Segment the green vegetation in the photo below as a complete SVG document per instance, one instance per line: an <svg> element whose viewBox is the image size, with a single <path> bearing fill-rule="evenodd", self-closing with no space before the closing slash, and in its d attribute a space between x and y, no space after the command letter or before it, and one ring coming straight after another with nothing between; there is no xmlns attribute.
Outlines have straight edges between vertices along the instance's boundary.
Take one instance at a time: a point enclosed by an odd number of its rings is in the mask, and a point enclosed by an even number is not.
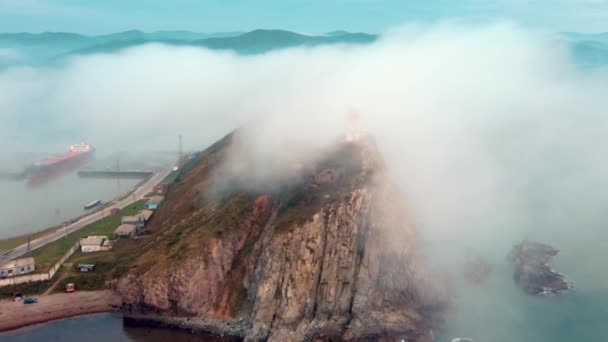
<svg viewBox="0 0 608 342"><path fill-rule="evenodd" d="M363 164L360 147L352 144L339 145L333 150L328 152L328 156L317 165L317 172L327 169L334 170L339 176L333 181L317 185L313 180L302 184L294 184L290 188L283 190L280 196L281 204L275 224L278 232L287 231L295 225L300 225L312 219L313 215L337 200L348 198L352 192L366 182L369 175L362 172Z"/></svg>
<svg viewBox="0 0 608 342"><path fill-rule="evenodd" d="M64 292L65 288L68 283L74 283L77 291L92 291L105 289L106 277L104 273L100 272L81 273L77 274L75 271L71 271L72 273L68 276L60 281L60 282L53 290L54 293L60 292Z"/></svg>
<svg viewBox="0 0 608 342"><path fill-rule="evenodd" d="M28 239L27 235L20 236L2 240L0 240L0 253L10 250L19 246L23 244L27 243ZM33 240L43 236L57 229L57 227L53 227L31 234L31 240Z"/></svg>
<svg viewBox="0 0 608 342"><path fill-rule="evenodd" d="M63 292L67 283L74 283L77 291L88 291L105 289L107 281L117 278L127 272L129 262L132 261L132 253L138 249L134 247L138 241L127 239L121 239L116 241L115 245L111 251L107 251L87 253L76 252L65 262L72 267L62 269L63 274L55 277L58 279L62 278L52 292ZM95 264L95 270L91 272L80 273L76 268L78 264Z"/></svg>
<svg viewBox="0 0 608 342"><path fill-rule="evenodd" d="M46 272L81 238L92 235L104 235L111 236L121 221L121 216L133 215L144 208L146 201L142 199L127 207L121 210L119 214L105 217L104 219L97 221L52 243L48 244L29 253L24 257L35 257L37 272Z"/></svg>
<svg viewBox="0 0 608 342"><path fill-rule="evenodd" d="M41 281L37 282L32 282L14 285L11 285L0 287L0 299L11 298L13 294L19 292L26 296L38 295L42 293L51 285L51 281Z"/></svg>
<svg viewBox="0 0 608 342"><path fill-rule="evenodd" d="M165 184L170 185L176 182L181 172L180 170L176 171L173 171L163 179L160 184Z"/></svg>

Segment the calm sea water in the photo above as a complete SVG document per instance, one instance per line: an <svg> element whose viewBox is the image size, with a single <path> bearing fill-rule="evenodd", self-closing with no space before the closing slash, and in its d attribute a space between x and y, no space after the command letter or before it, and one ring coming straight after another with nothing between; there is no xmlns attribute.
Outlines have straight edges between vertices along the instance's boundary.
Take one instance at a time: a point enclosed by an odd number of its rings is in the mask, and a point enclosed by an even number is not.
<svg viewBox="0 0 608 342"><path fill-rule="evenodd" d="M25 180L0 180L0 218L0 239L29 233L59 224L71 218L79 216L85 213L83 206L92 201L98 199L105 201L109 201L126 192L141 181L137 179L103 179L79 178L75 171L61 174L43 184L29 185Z"/></svg>
<svg viewBox="0 0 608 342"><path fill-rule="evenodd" d="M58 342L79 342L84 340L88 342L105 341L121 342L140 341L163 342L169 341L178 342L210 341L208 337L199 336L180 331L167 330L161 329L141 328L123 327L122 316L111 314L97 314L75 318L56 321L41 325L27 328L12 332L0 334L0 340L4 342L24 342L35 341Z"/></svg>
<svg viewBox="0 0 608 342"><path fill-rule="evenodd" d="M94 156L83 162L68 169L48 175L34 182L29 182L23 179L11 179L6 173L17 173L22 171L25 165L53 154L57 154L66 149L64 145L44 147L57 152L4 155L0 162L0 173L5 173L0 179L0 228L0 239L30 233L60 224L72 218L85 214L84 205L98 199L104 202L112 200L123 195L140 183L143 179L125 178L82 178L77 175L77 171L82 169L111 170L119 169L123 170L132 169L154 170L168 165L175 159L175 155L166 153L122 152L115 152L111 149L98 148Z"/></svg>

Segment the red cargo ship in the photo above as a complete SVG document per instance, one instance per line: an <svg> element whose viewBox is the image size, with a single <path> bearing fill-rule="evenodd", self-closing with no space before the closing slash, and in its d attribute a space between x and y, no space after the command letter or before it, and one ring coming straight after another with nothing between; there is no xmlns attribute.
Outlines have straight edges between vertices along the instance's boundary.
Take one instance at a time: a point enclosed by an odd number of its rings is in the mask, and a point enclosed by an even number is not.
<svg viewBox="0 0 608 342"><path fill-rule="evenodd" d="M68 152L45 159L34 163L25 169L25 173L28 178L35 178L59 171L69 169L72 167L80 165L85 160L94 152L94 148L90 145L83 143L79 144L71 145Z"/></svg>

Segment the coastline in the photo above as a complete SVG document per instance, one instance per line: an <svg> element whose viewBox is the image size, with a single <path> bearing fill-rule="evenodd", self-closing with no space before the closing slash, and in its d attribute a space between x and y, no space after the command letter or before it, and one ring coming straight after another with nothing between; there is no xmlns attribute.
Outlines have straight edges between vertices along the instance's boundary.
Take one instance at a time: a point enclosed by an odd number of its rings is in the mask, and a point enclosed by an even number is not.
<svg viewBox="0 0 608 342"><path fill-rule="evenodd" d="M69 218L63 223L72 224L86 217L100 212L125 199L129 198L136 191L152 178L153 175L146 177L131 187L126 192L116 195L114 198L107 202L102 203L91 210L86 211L86 212L76 216ZM45 228L35 228L36 230L28 233L0 238L0 241L13 240L13 239L26 238L33 235L42 234L40 237L56 232L57 230L64 229L64 224L59 224L57 225L50 225ZM5 251L0 251L0 254L11 251L10 249Z"/></svg>
<svg viewBox="0 0 608 342"><path fill-rule="evenodd" d="M37 296L39 302L35 304L24 304L21 302L14 302L11 300L4 300L0 301L0 333L45 323L56 320L91 314L110 312L120 312L121 298L109 290L103 290L101 291L93 291L87 292L83 291L71 293L62 293Z"/></svg>
<svg viewBox="0 0 608 342"><path fill-rule="evenodd" d="M199 317L170 317L153 315L131 314L123 314L123 321L125 326L154 328L180 330L205 337L205 341L220 342L230 342L243 341L246 333L251 327L251 321L244 319L239 319L228 321L223 321Z"/></svg>

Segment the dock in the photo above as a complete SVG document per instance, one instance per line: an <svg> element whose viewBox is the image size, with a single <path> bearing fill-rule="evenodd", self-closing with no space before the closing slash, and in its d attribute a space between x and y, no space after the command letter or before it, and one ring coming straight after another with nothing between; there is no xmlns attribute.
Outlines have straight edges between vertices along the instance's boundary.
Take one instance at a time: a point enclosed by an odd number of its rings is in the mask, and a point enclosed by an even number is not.
<svg viewBox="0 0 608 342"><path fill-rule="evenodd" d="M153 171L139 170L123 170L119 171L113 170L82 170L78 172L78 177L111 177L116 178L114 177L127 178L145 178L150 176L154 173Z"/></svg>

